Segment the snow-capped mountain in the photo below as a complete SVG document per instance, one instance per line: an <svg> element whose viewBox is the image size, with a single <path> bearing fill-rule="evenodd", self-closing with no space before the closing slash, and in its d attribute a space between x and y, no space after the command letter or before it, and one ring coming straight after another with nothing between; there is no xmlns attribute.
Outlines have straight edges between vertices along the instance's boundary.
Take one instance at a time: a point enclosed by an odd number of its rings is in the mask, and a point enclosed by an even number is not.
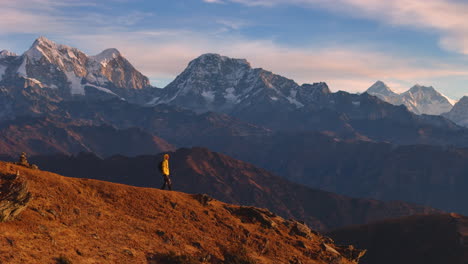
<svg viewBox="0 0 468 264"><path fill-rule="evenodd" d="M13 57L17 56L17 54L9 51L7 50L4 50L0 51L0 59L2 59L8 57Z"/></svg>
<svg viewBox="0 0 468 264"><path fill-rule="evenodd" d="M453 104L447 97L435 90L432 86L426 87L427 86L416 85L404 93L399 94L392 91L387 85L380 81L378 81L365 92L374 95L387 102L396 105L404 105L411 111L417 114L439 115L447 112L451 110L453 106Z"/></svg>
<svg viewBox="0 0 468 264"><path fill-rule="evenodd" d="M450 112L443 114L443 116L462 126L468 127L468 96L463 96L453 107Z"/></svg>
<svg viewBox="0 0 468 264"><path fill-rule="evenodd" d="M389 87L384 83L382 81L378 81L370 87L366 92L372 95L374 95L386 101L387 101L387 98L391 98L396 97L399 95L396 93Z"/></svg>
<svg viewBox="0 0 468 264"><path fill-rule="evenodd" d="M24 87L31 86L41 88L48 88L57 90L63 96L98 94L105 94L127 99L124 95L129 90L139 90L151 87L148 78L139 72L115 49L108 49L95 56L89 56L75 48L64 45L58 44L44 37L39 37L25 53L20 56L6 51L0 52L0 72L3 76L0 80L0 85L5 86L10 86L18 83L18 79L24 81Z"/></svg>
<svg viewBox="0 0 468 264"><path fill-rule="evenodd" d="M201 112L206 111L215 111L228 112L239 111L247 107L263 105L276 106L293 109L303 107L308 101L315 100L318 96L331 92L325 83L319 83L301 86L291 80L260 68L254 68L244 59L235 59L215 54L204 54L189 63L188 67L172 82L163 90L162 96L153 100L149 105L154 105L163 103L179 105Z"/></svg>

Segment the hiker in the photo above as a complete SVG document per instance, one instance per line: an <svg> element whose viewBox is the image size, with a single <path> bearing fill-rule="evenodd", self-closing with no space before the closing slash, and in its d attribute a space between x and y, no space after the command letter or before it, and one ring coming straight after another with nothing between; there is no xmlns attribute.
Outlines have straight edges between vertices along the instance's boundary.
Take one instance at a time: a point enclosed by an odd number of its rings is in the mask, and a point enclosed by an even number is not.
<svg viewBox="0 0 468 264"><path fill-rule="evenodd" d="M168 189L168 190L172 190L172 184L170 179L169 160L169 156L168 154L164 154L164 160L160 162L159 167L160 171L162 174L164 178L164 183L161 188L162 189L164 190L167 183Z"/></svg>

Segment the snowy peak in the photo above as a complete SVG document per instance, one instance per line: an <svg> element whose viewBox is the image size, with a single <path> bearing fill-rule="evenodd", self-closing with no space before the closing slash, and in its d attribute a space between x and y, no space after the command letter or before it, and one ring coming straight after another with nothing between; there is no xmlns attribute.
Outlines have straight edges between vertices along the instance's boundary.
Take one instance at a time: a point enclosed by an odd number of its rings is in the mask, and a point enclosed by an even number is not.
<svg viewBox="0 0 468 264"><path fill-rule="evenodd" d="M195 66L201 66L199 65L208 66L217 66L221 67L224 64L229 64L241 66L246 66L250 68L250 64L247 60L243 59L239 59L231 58L217 54L213 53L206 53L208 54L204 54L193 60L189 63L189 68Z"/></svg>
<svg viewBox="0 0 468 264"><path fill-rule="evenodd" d="M366 92L372 95L394 96L395 96L399 95L396 93L382 81L377 81L377 82L373 84L370 88L368 88Z"/></svg>
<svg viewBox="0 0 468 264"><path fill-rule="evenodd" d="M204 54L193 60L189 63L187 68L186 68L185 72L190 72L195 75L197 75L193 77L202 78L209 76L224 74L225 75L235 75L240 74L251 69L250 64L244 59L237 59L231 58L217 54L209 53L208 54Z"/></svg>
<svg viewBox="0 0 468 264"><path fill-rule="evenodd" d="M106 66L108 62L121 56L121 54L117 49L113 48L109 48L94 56L91 56L90 58L95 61L103 65L104 66Z"/></svg>
<svg viewBox="0 0 468 264"><path fill-rule="evenodd" d="M416 84L407 91L408 94L408 92L413 93L430 93L441 94L437 92L434 87L430 86L425 86L417 84Z"/></svg>
<svg viewBox="0 0 468 264"><path fill-rule="evenodd" d="M86 62L86 55L82 52L75 48L66 45L58 44L44 37L40 37L36 39L30 49L23 54L24 57L28 59L29 62L37 64L44 63L40 60L44 60L49 63L59 66L63 71L66 67L69 72L74 68L72 64L80 64L82 68Z"/></svg>
<svg viewBox="0 0 468 264"><path fill-rule="evenodd" d="M54 41L50 40L43 36L41 36L35 40L32 46L45 45L51 46L55 46L57 45Z"/></svg>
<svg viewBox="0 0 468 264"><path fill-rule="evenodd" d="M133 90L137 90L150 87L149 79L136 70L126 59L122 57L121 53L115 48L107 49L95 56L89 56L77 49L66 45L59 44L44 37L39 37L34 42L29 49L19 57L7 60L2 60L3 65L7 61L0 70L5 75L9 75L1 77L4 80L8 79L12 84L16 80L25 81L24 87L35 86L42 88L58 89L63 96L78 95L87 95L87 91L98 96L115 96L120 98L124 97L128 99L134 95ZM4 51L2 54L8 54Z"/></svg>
<svg viewBox="0 0 468 264"><path fill-rule="evenodd" d="M324 95L330 93L328 86L324 83L300 86L294 81L260 68L252 68L249 62L244 59L231 58L217 54L209 53L200 56L189 63L187 68L172 82L164 88L162 96L151 101L151 104L167 103L186 107L198 112L215 111L229 113L242 111L250 107L267 108L281 107L294 109L303 107L307 103L311 102Z"/></svg>
<svg viewBox="0 0 468 264"><path fill-rule="evenodd" d="M448 104L452 106L452 105L446 97L437 91L434 87L430 86L423 86L419 84L415 85L407 91L402 94L400 94L404 97L412 98L415 100L422 102L422 101L427 102L431 102L436 101L444 104Z"/></svg>
<svg viewBox="0 0 468 264"><path fill-rule="evenodd" d="M0 51L0 59L2 59L8 57L14 57L19 56L15 53L11 52L7 50L4 50Z"/></svg>
<svg viewBox="0 0 468 264"><path fill-rule="evenodd" d="M367 90L367 93L374 95L387 102L396 105L405 105L407 109L417 114L439 115L450 111L453 105L448 98L440 93L432 86L424 86L417 84L412 87L406 92L399 94L394 92L386 85L382 82L378 81Z"/></svg>

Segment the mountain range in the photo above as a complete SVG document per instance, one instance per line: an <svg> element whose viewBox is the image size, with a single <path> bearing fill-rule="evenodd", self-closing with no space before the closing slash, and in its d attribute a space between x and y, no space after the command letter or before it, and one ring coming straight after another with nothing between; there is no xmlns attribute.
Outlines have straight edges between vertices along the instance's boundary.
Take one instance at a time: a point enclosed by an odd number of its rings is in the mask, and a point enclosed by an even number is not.
<svg viewBox="0 0 468 264"><path fill-rule="evenodd" d="M455 103L455 102L437 91L431 86L428 87L419 85L414 86L407 91L400 94L395 92L382 81L378 81L366 90L367 93L374 95L387 102L396 105L403 105L407 107L407 109L417 114L439 115L450 111Z"/></svg>

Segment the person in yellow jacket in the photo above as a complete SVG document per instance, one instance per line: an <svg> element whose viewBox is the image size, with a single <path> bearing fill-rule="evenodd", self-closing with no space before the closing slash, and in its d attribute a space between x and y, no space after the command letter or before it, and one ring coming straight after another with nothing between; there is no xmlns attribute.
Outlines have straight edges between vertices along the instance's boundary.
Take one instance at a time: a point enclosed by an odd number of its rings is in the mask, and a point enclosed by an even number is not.
<svg viewBox="0 0 468 264"><path fill-rule="evenodd" d="M162 189L164 190L167 184L169 190L172 190L172 184L170 179L169 160L169 154L165 154L164 156L164 160L160 163L160 170L162 174L164 179L164 183L161 188Z"/></svg>

